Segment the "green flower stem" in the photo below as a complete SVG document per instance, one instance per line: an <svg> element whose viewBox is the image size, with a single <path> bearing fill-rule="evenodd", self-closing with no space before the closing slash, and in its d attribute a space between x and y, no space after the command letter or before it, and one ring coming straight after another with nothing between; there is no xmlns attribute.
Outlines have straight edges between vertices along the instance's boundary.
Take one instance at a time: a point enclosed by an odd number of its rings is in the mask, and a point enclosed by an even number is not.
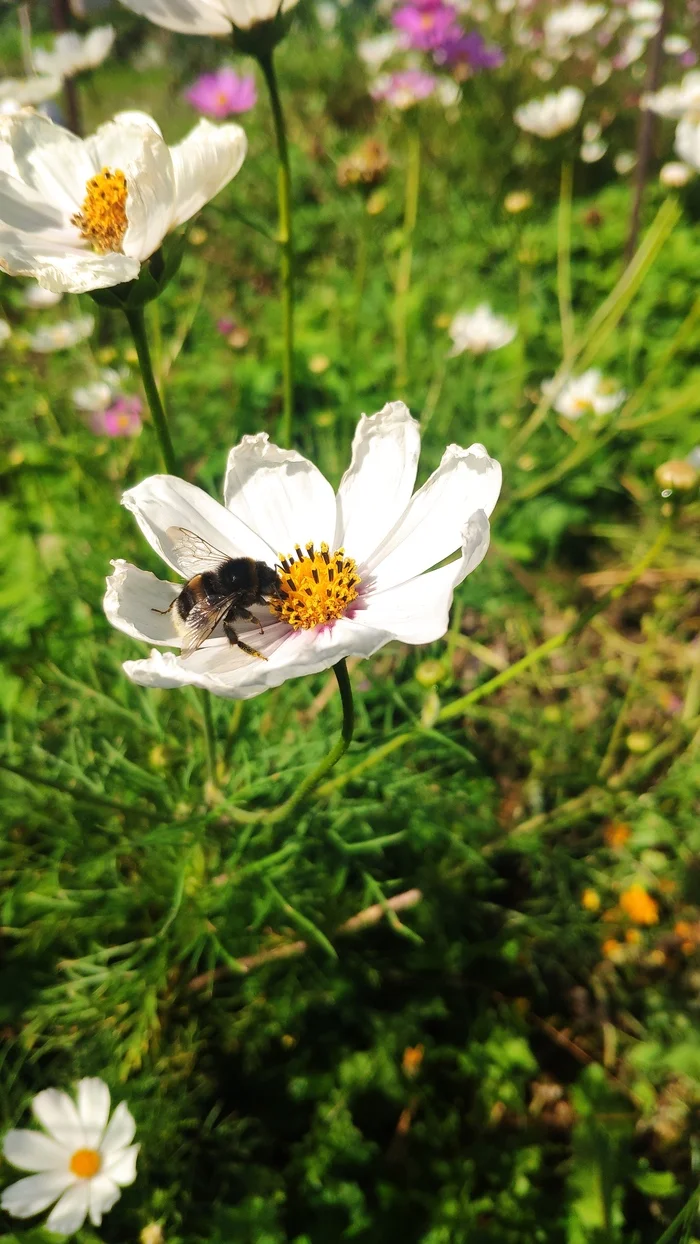
<svg viewBox="0 0 700 1244"><path fill-rule="evenodd" d="M407 331L408 299L410 287L413 253L413 237L417 221L420 183L420 137L417 129L410 129L408 136L408 144L403 235L403 246L399 259L395 290L395 338L397 395L403 396L408 379L408 350Z"/></svg>
<svg viewBox="0 0 700 1244"><path fill-rule="evenodd" d="M143 384L166 469L171 474L178 475L178 465L169 429L165 411L155 378L146 329L143 307L124 310L133 339L138 359Z"/></svg>
<svg viewBox="0 0 700 1244"><path fill-rule="evenodd" d="M572 165L567 161L562 164L560 192L557 226L557 288L562 340L562 357L568 359L572 351L575 331L572 308L571 261L572 178Z"/></svg>
<svg viewBox="0 0 700 1244"><path fill-rule="evenodd" d="M267 85L273 116L278 152L278 193L280 264L284 344L283 363L283 411L280 436L283 444L288 447L291 443L294 408L294 257L291 199L291 180L287 134L272 51L257 56Z"/></svg>
<svg viewBox="0 0 700 1244"><path fill-rule="evenodd" d="M217 782L216 773L216 742L210 693L205 690L200 690L199 695L201 706L206 750L208 775L211 786L215 787Z"/></svg>
<svg viewBox="0 0 700 1244"><path fill-rule="evenodd" d="M83 132L80 107L76 82L74 78L69 77L64 80L63 93L68 128L76 135L81 137ZM58 33L63 33L69 31L71 14L68 0L52 0L52 23L54 30Z"/></svg>

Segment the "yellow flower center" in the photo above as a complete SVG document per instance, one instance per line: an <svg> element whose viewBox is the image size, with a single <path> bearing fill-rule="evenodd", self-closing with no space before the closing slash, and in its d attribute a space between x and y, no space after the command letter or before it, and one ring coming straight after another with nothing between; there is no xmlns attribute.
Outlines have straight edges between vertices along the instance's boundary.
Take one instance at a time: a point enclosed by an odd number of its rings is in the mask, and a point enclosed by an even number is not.
<svg viewBox="0 0 700 1244"><path fill-rule="evenodd" d="M578 413L587 413L593 411L593 404L589 398L575 398L573 402L574 409Z"/></svg>
<svg viewBox="0 0 700 1244"><path fill-rule="evenodd" d="M342 616L358 595L359 578L355 561L346 556L342 547L331 554L328 545L323 542L318 553L310 542L304 551L297 545L294 555L280 556L280 597L270 599L269 606L279 619L286 622L295 629L308 629L336 620Z"/></svg>
<svg viewBox="0 0 700 1244"><path fill-rule="evenodd" d="M420 25L423 30L431 30L434 24L434 16L428 12L422 15L420 19Z"/></svg>
<svg viewBox="0 0 700 1244"><path fill-rule="evenodd" d="M128 224L126 209L127 191L126 177L120 169L113 170L105 167L87 182L86 193L81 212L72 216L72 222L97 253L121 252L123 240Z"/></svg>
<svg viewBox="0 0 700 1244"><path fill-rule="evenodd" d="M91 1178L97 1174L101 1166L101 1158L98 1152L92 1149L84 1148L86 1149L80 1149L73 1153L70 1162L70 1168L71 1172L80 1178L85 1179Z"/></svg>

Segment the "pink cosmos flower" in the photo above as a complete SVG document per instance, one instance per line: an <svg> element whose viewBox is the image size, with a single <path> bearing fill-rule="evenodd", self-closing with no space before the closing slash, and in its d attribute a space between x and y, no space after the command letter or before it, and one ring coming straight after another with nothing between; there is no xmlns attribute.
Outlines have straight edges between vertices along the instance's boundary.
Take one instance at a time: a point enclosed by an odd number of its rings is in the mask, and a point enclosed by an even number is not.
<svg viewBox="0 0 700 1244"><path fill-rule="evenodd" d="M231 67L223 67L216 71L201 75L195 83L184 92L185 97L199 113L219 119L250 110L258 100L254 76L239 76Z"/></svg>
<svg viewBox="0 0 700 1244"><path fill-rule="evenodd" d="M498 45L487 45L481 35L475 31L465 33L461 30L455 35L451 35L434 50L434 60L441 65L463 64L475 71L500 67L504 61L504 52Z"/></svg>
<svg viewBox="0 0 700 1244"><path fill-rule="evenodd" d="M400 7L393 16L392 20L395 27L405 32L408 37L410 47L417 50L430 51L437 49L449 41L460 37L461 31L457 19L457 12L450 4L438 3L429 7L411 3Z"/></svg>
<svg viewBox="0 0 700 1244"><path fill-rule="evenodd" d="M385 101L400 110L405 110L431 95L439 84L434 76L419 69L409 69L389 74L381 75L375 82L371 90L373 98Z"/></svg>
<svg viewBox="0 0 700 1244"><path fill-rule="evenodd" d="M106 435L113 438L132 437L139 435L142 427L141 413L143 404L138 396L119 396L109 408L103 411L94 413L91 419L92 430L99 435Z"/></svg>

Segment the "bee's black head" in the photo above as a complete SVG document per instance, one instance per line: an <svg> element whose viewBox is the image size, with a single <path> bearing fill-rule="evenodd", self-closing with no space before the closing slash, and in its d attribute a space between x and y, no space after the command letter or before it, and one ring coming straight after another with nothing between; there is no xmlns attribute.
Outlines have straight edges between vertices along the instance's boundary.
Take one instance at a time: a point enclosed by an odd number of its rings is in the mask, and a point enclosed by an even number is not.
<svg viewBox="0 0 700 1244"><path fill-rule="evenodd" d="M276 571L263 562L257 562L258 583L261 595L267 597L279 595L281 585L279 577Z"/></svg>

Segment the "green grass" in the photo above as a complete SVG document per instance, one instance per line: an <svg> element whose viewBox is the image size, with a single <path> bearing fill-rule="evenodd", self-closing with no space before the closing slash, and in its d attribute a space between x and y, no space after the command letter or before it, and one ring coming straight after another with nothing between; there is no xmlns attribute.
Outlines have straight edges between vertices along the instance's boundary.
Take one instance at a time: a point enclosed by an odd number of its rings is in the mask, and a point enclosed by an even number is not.
<svg viewBox="0 0 700 1244"><path fill-rule="evenodd" d="M136 443L97 440L73 410L69 393L102 363L134 365L124 323L104 309L89 347L39 359L14 340L2 351L3 433L0 449L0 703L3 712L0 960L1 1106L2 1127L24 1124L33 1093L101 1074L134 1111L142 1150L137 1181L102 1224L99 1239L121 1244L157 1220L170 1244L335 1244L339 1240L428 1244L655 1244L696 1188L700 1070L697 1039L700 919L697 498L664 513L654 468L697 444L698 330L692 315L700 263L697 190L689 189L675 218L651 186L644 227L667 229L631 303L605 320L591 360L627 388L631 404L597 431L546 416L525 445L513 444L562 358L557 286L558 149L528 152L506 118L518 79L476 80L454 122L426 110L421 124L422 173L408 305L408 378L401 393L396 384L394 283L402 236L406 133L370 107L349 50L318 58L314 35L298 33L285 46L280 71L290 114L299 262L296 444L338 484L358 415L402 395L425 426L421 481L449 443L481 439L505 467L488 560L458 591L448 638L423 650L393 645L351 670L358 718L354 744L332 775L284 821L242 823L239 814L277 807L325 755L341 724L332 675L297 680L243 705L215 701L216 784L208 783L200 702L193 693L142 690L125 679L120 663L146 651L107 625L100 603L111 557L160 570L118 497L160 464L149 426ZM240 175L202 215L179 274L157 306L170 425L187 477L219 496L226 453L243 433L277 429L280 409L280 322L274 242L240 218L274 229L275 164L266 101L246 120L251 152ZM580 337L621 276L631 190L604 169L576 168L570 244L575 328ZM138 75L126 60L133 23L122 14L122 57L99 75L84 102L92 124L121 107L148 107L174 139L192 124L179 85L213 56L205 41L176 40L168 69ZM446 359L448 317L484 298L520 325L514 344L482 360ZM450 706L575 622L603 590L623 583L670 522L670 538L631 587L556 651L451 714ZM392 154L384 211L369 216L363 194L336 187L336 162L368 131L384 138ZM657 900L659 923L635 929L618 900L636 882ZM2 277L0 300L14 327L62 314L23 311L17 282ZM411 892L407 904L350 933L340 927L358 912ZM3 1219L0 1244L42 1244L42 1229ZM511 218L500 205L514 185L534 190L533 210ZM232 316L250 336L236 351L215 330L219 317ZM423 1061L411 1077L404 1051L422 1046ZM581 904L587 888L601 899L595 912Z"/></svg>

